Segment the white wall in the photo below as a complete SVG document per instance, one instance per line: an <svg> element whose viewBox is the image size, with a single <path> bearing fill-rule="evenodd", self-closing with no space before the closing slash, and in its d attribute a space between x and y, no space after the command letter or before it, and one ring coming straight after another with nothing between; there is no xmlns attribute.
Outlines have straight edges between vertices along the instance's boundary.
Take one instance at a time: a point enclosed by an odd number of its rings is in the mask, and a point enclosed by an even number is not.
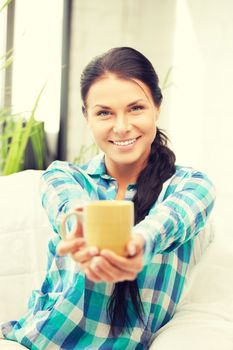
<svg viewBox="0 0 233 350"><path fill-rule="evenodd" d="M86 129L81 113L81 105L79 89L80 72L93 56L99 54L112 47L126 45L134 47L146 55L153 63L162 81L169 67L173 66L173 76L174 86L166 91L160 121L160 126L167 129L177 156L177 162L205 170L213 180L217 188L218 199L216 207L218 214L229 228L228 218L230 218L233 199L233 186L231 182L233 178L233 158L231 152L233 148L233 106L232 102L233 60L233 23L232 19L233 5L232 0L143 0L103 0L99 1L87 0L75 0L73 10L72 33L71 70L69 106L69 116L68 159L72 160L76 155L81 144L87 142Z"/></svg>
<svg viewBox="0 0 233 350"><path fill-rule="evenodd" d="M178 158L182 163L193 165L206 171L213 180L217 189L216 214L224 227L232 231L230 221L233 205L233 158L232 154L233 144L233 106L232 102L233 60L233 23L232 18L233 4L231 0L214 1L210 0L191 0L185 1L177 0L178 7L183 16L181 21L178 47L174 48L174 59L177 65L177 86L173 91L173 99L172 104L174 108L170 117L170 132Z"/></svg>

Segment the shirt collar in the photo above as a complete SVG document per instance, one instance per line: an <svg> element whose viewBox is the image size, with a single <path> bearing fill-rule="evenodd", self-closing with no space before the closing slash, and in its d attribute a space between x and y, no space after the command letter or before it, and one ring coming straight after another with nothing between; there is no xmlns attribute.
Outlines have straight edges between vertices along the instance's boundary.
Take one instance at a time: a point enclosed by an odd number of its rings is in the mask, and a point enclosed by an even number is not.
<svg viewBox="0 0 233 350"><path fill-rule="evenodd" d="M105 179L113 180L113 179L107 172L104 160L104 154L102 153L100 153L87 163L86 165L82 166L82 168L86 171L88 175L93 176L99 176Z"/></svg>
<svg viewBox="0 0 233 350"><path fill-rule="evenodd" d="M106 180L115 180L113 177L108 174L106 168L104 158L104 154L102 153L100 153L88 162L86 165L82 166L82 169L86 171L88 175L89 175L92 177L98 176ZM137 184L131 184L127 187L130 189L135 189L136 185Z"/></svg>

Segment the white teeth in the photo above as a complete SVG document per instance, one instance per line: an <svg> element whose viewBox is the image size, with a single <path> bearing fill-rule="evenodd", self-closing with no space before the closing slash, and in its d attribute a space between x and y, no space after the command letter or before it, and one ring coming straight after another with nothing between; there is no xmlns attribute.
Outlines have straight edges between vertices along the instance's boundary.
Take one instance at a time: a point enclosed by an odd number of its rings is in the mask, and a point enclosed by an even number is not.
<svg viewBox="0 0 233 350"><path fill-rule="evenodd" d="M135 139L133 139L125 141L117 142L119 141L113 141L114 144L120 146L126 146L132 144L136 141L136 137Z"/></svg>

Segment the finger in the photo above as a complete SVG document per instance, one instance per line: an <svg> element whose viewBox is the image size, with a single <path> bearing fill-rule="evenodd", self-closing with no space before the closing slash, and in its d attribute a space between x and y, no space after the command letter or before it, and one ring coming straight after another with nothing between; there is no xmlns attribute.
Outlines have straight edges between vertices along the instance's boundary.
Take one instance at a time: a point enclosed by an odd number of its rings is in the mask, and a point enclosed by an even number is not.
<svg viewBox="0 0 233 350"><path fill-rule="evenodd" d="M118 269L115 268L108 263L104 258L100 257L94 257L92 260L89 268L102 280L108 282L112 282L116 280L117 278L118 280L120 279L123 272Z"/></svg>
<svg viewBox="0 0 233 350"><path fill-rule="evenodd" d="M104 257L114 266L122 270L128 271L131 272L139 271L141 270L143 266L142 261L142 254L136 255L138 256L128 258L122 257L116 254L113 251L105 249L100 252L100 255Z"/></svg>
<svg viewBox="0 0 233 350"><path fill-rule="evenodd" d="M73 237L81 237L85 236L83 234L83 227L82 223L78 220L75 228L73 232L72 233Z"/></svg>
<svg viewBox="0 0 233 350"><path fill-rule="evenodd" d="M134 256L141 253L143 249L145 243L144 238L140 235L138 234L134 234L130 240L126 247L126 252L127 252L129 256Z"/></svg>
<svg viewBox="0 0 233 350"><path fill-rule="evenodd" d="M94 247L87 247L83 249L77 251L72 254L72 258L77 262L79 263L83 263L87 262L95 256L99 254L99 250L98 248L93 246Z"/></svg>
<svg viewBox="0 0 233 350"><path fill-rule="evenodd" d="M67 254L69 253L73 253L78 250L84 247L86 243L84 238L76 238L78 239L68 240L61 240L58 244L56 249L58 254L62 256Z"/></svg>
<svg viewBox="0 0 233 350"><path fill-rule="evenodd" d="M76 237L83 237L83 225L81 221L80 222L80 218L77 222L77 224L76 229L74 233ZM83 209L84 211L83 207L79 206L81 207L78 207L74 210L79 213L83 213Z"/></svg>
<svg viewBox="0 0 233 350"><path fill-rule="evenodd" d="M104 271L100 268L97 266L93 266L92 264L89 268L89 272L90 271L95 274L98 278L99 281L111 283L116 281L115 280L114 277L110 275L105 271Z"/></svg>
<svg viewBox="0 0 233 350"><path fill-rule="evenodd" d="M113 276L106 272L106 270L102 270L101 267L96 269L95 267L95 269L91 267L90 266L90 270L94 272L98 277L100 281L109 283L113 283L122 282L127 280L132 281L136 279L137 274L135 273L122 273L121 275Z"/></svg>
<svg viewBox="0 0 233 350"><path fill-rule="evenodd" d="M74 237L81 237L85 236L83 234L83 225L80 219L81 218L77 218L76 225L74 229L71 234L73 238ZM80 208L76 208L75 211L79 213L82 213L83 212L83 208L81 206Z"/></svg>
<svg viewBox="0 0 233 350"><path fill-rule="evenodd" d="M83 263L78 263L80 271L84 272L84 271L90 267L90 265L91 259L90 261Z"/></svg>
<svg viewBox="0 0 233 350"><path fill-rule="evenodd" d="M73 214L74 215L70 214L72 215L70 216L75 216L75 223L74 227L70 232L66 232L65 235L65 239L67 240L82 237L84 236L83 231L83 225L81 219L82 218L80 218ZM77 208L74 211L81 214L83 212L83 208L81 207Z"/></svg>
<svg viewBox="0 0 233 350"><path fill-rule="evenodd" d="M116 268L103 258L101 257L96 257L94 258L93 258L89 268L92 271L103 281L113 283L122 281L127 280L133 280L136 278L136 274L131 272L122 271L121 269Z"/></svg>
<svg viewBox="0 0 233 350"><path fill-rule="evenodd" d="M84 272L86 276L89 280L90 280L94 282L102 282L100 278L95 274L95 272L88 268L87 269L86 268Z"/></svg>

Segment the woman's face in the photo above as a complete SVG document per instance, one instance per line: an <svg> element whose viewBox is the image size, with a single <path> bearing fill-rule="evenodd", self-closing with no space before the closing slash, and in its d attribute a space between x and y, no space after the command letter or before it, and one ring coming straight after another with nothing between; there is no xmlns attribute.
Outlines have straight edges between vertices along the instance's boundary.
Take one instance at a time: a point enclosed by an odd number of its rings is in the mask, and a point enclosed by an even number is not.
<svg viewBox="0 0 233 350"><path fill-rule="evenodd" d="M156 124L159 113L159 108L155 105L149 88L142 82L136 79L130 80L121 79L113 75L107 75L93 84L89 90L86 101L87 113L87 120L96 143L105 154L105 161L108 170L111 166L136 165L139 171L144 167L149 155L152 143L156 134Z"/></svg>

